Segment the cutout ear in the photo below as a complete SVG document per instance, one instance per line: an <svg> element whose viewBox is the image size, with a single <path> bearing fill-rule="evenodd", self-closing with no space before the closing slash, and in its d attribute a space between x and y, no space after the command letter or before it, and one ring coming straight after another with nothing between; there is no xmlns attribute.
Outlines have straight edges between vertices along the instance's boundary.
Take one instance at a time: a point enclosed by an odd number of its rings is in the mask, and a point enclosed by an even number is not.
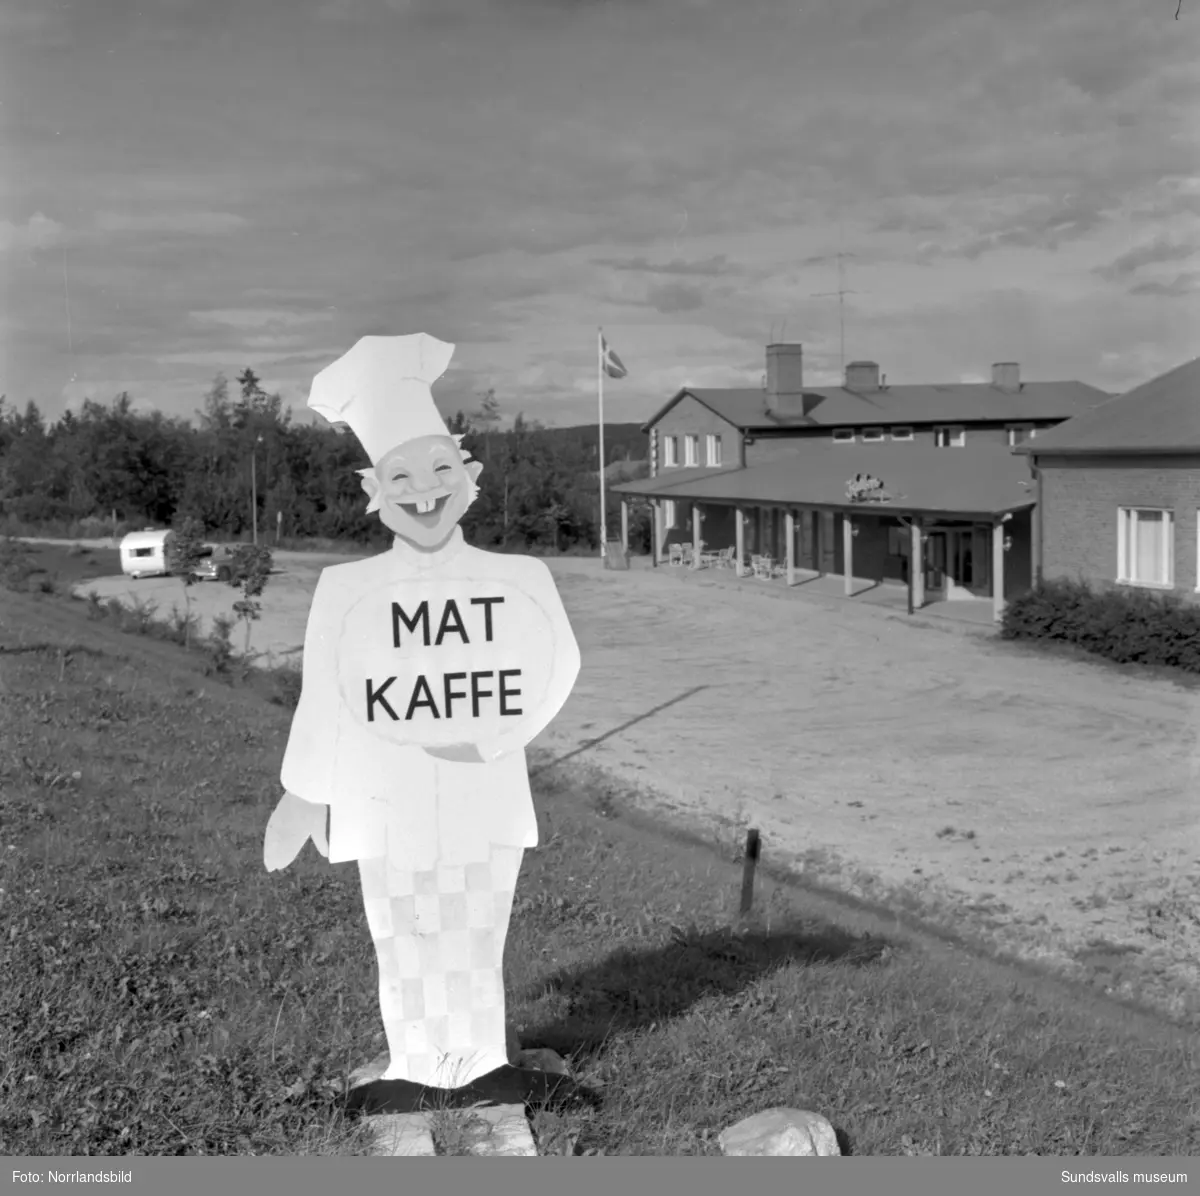
<svg viewBox="0 0 1200 1196"><path fill-rule="evenodd" d="M372 513L380 509L380 494L381 488L373 469L359 470L362 488L370 499L367 509L367 514Z"/></svg>
<svg viewBox="0 0 1200 1196"><path fill-rule="evenodd" d="M473 483L477 483L483 468L483 464L477 461L465 462L465 468Z"/></svg>

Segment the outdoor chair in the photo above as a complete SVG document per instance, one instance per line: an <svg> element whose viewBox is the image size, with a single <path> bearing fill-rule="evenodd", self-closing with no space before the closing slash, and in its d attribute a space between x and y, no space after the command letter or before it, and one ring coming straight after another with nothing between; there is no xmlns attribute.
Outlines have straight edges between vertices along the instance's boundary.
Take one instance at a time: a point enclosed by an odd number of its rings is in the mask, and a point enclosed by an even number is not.
<svg viewBox="0 0 1200 1196"><path fill-rule="evenodd" d="M681 558L681 564L686 567L693 567L693 546L689 544L680 545L682 555Z"/></svg>
<svg viewBox="0 0 1200 1196"><path fill-rule="evenodd" d="M683 552L683 545L678 543L673 543L668 546L668 564L674 566L679 566L684 563Z"/></svg>
<svg viewBox="0 0 1200 1196"><path fill-rule="evenodd" d="M723 557L723 551L710 551L704 550L702 544L702 550L700 556L700 563L701 567L711 566L715 567L720 565Z"/></svg>
<svg viewBox="0 0 1200 1196"><path fill-rule="evenodd" d="M713 555L715 566L719 568L733 568L736 548L730 547L721 550Z"/></svg>
<svg viewBox="0 0 1200 1196"><path fill-rule="evenodd" d="M756 578L769 580L772 576L772 560L771 556L761 555L752 557L752 567L753 573Z"/></svg>

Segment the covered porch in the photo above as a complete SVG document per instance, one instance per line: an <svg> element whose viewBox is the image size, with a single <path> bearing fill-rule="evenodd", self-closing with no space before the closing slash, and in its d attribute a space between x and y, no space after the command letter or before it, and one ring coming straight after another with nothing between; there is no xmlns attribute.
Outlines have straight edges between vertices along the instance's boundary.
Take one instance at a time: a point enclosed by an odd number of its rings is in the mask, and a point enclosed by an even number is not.
<svg viewBox="0 0 1200 1196"><path fill-rule="evenodd" d="M702 494L705 489L769 489L748 476L762 470L742 470L695 482L663 486L661 479L647 479L640 494L622 494L623 530L628 526L627 504L632 500L649 501L654 512L654 566L721 569L788 587L812 585L820 579L838 578L843 596L858 597L874 591L888 591L912 613L937 602L964 603L979 608L990 604L993 620L1001 619L1007 599L1029 587L1033 554L1033 501L1017 501L1008 510L923 508L888 497L882 502L848 497L839 502L787 502L767 493L741 499L732 494Z"/></svg>

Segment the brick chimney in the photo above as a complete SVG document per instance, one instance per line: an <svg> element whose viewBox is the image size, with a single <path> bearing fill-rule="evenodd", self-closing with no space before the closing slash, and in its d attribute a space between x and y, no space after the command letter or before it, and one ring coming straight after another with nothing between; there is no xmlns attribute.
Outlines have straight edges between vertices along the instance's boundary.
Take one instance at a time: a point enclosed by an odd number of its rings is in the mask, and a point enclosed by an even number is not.
<svg viewBox="0 0 1200 1196"><path fill-rule="evenodd" d="M802 345L798 343L776 343L767 346L767 408L770 413L781 418L803 417L806 413L804 409L802 355Z"/></svg>
<svg viewBox="0 0 1200 1196"><path fill-rule="evenodd" d="M846 364L844 388L857 391L874 391L880 389L880 376L878 363L869 361L857 361Z"/></svg>
<svg viewBox="0 0 1200 1196"><path fill-rule="evenodd" d="M1014 362L993 363L992 370L992 386L1007 392L1018 392L1021 388L1019 363Z"/></svg>

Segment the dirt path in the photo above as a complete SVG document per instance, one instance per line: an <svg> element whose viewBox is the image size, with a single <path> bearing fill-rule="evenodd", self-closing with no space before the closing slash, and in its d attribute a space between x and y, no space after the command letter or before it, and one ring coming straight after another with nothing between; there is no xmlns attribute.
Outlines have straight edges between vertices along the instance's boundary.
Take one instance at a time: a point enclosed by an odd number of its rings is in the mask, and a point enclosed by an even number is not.
<svg viewBox="0 0 1200 1196"><path fill-rule="evenodd" d="M1097 971L1113 992L1147 997L1178 1015L1200 1006L1200 811L1196 799L1198 697L1168 681L1129 676L1090 664L1015 652L987 639L915 627L849 603L832 608L812 600L779 601L751 591L690 584L674 570L605 572L598 561L567 558L550 562L581 645L584 666L572 698L538 745L563 753L693 689L697 691L602 742L581 755L640 790L645 807L671 810L694 825L729 827L730 838L756 824L771 858L801 866L816 879L862 896L905 903L958 932L974 932L1023 957L1051 960L1077 975ZM322 566L346 558L279 552L252 643L282 656L301 646L311 589ZM88 584L106 593L179 601L179 582L108 580ZM195 586L196 606L206 619L233 601L228 586Z"/></svg>

